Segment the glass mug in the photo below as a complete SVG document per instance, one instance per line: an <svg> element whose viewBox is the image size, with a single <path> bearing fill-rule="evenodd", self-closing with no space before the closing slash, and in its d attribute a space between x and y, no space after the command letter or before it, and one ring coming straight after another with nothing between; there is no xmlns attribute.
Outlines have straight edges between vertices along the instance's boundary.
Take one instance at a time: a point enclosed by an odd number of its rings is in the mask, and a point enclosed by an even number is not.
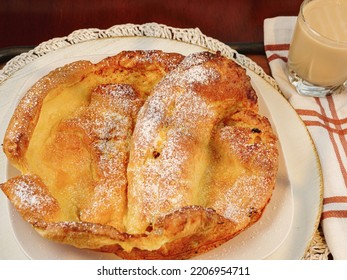
<svg viewBox="0 0 347 280"><path fill-rule="evenodd" d="M288 55L288 66L289 80L295 87L299 93L303 95L321 97L329 95L333 93L342 92L347 86L347 0L305 0L301 5Z"/></svg>

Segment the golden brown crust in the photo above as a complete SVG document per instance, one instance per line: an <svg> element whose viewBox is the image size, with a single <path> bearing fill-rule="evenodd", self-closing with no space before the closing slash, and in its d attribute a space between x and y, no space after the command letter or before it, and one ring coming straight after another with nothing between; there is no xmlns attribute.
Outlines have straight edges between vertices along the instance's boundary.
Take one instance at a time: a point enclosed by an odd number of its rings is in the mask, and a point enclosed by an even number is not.
<svg viewBox="0 0 347 280"><path fill-rule="evenodd" d="M25 151L27 148L32 134L39 117L41 107L43 101L46 96L53 88L58 87L61 83L70 84L82 79L85 74L90 72L92 65L89 61L79 61L78 62L72 63L49 74L33 85L21 100L15 111L13 116L10 121L4 140L3 149L9 160L14 164L20 166L22 162Z"/></svg>
<svg viewBox="0 0 347 280"><path fill-rule="evenodd" d="M258 115L257 97L243 68L218 54L205 52L184 56L156 51L121 52L96 64L82 61L71 64L50 73L31 88L20 103L9 125L4 142L4 151L13 164L26 174L12 179L0 186L23 217L44 237L81 248L114 253L127 259L185 259L212 249L232 238L257 221L261 216L272 195L278 166L277 140L267 119ZM38 209L33 198L46 201Z"/></svg>
<svg viewBox="0 0 347 280"><path fill-rule="evenodd" d="M57 201L50 193L48 188L43 183L39 177L32 175L23 175L9 179L5 184L1 184L1 188L24 219L31 223L34 223L41 220L50 221L55 221L60 210L60 207Z"/></svg>

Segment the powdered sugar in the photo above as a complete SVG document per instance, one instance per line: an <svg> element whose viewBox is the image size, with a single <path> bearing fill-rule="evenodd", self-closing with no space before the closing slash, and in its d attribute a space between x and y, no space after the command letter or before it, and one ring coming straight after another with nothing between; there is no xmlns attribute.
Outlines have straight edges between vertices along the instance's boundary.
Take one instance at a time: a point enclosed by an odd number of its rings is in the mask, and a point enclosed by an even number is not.
<svg viewBox="0 0 347 280"><path fill-rule="evenodd" d="M146 50L148 51L143 51L141 56L139 56L136 58L139 64L140 63L149 63L153 64L155 63L159 63L166 66L169 70L174 69L177 65L182 59L183 56L176 54L171 56L166 53L162 52L159 52L155 50Z"/></svg>
<svg viewBox="0 0 347 280"><path fill-rule="evenodd" d="M150 97L147 101L148 105L147 108L143 107L140 112L138 118L141 118L143 123L141 126L137 125L134 132L139 137L138 141L134 142L134 150L138 150L138 145L145 145L153 140L156 136L155 132L162 120L166 110L165 103L161 99L159 94L158 96L154 96Z"/></svg>
<svg viewBox="0 0 347 280"><path fill-rule="evenodd" d="M182 82L184 83L191 84L196 83L205 85L218 78L219 76L218 72L212 68L205 68L201 66L193 66L188 70L182 78Z"/></svg>
<svg viewBox="0 0 347 280"><path fill-rule="evenodd" d="M15 197L16 201L15 205L20 209L25 212L31 213L32 216L39 215L43 217L48 214L52 207L56 205L56 201L48 192L44 187L38 184L36 180L32 180L29 175L25 177L16 179L12 191Z"/></svg>

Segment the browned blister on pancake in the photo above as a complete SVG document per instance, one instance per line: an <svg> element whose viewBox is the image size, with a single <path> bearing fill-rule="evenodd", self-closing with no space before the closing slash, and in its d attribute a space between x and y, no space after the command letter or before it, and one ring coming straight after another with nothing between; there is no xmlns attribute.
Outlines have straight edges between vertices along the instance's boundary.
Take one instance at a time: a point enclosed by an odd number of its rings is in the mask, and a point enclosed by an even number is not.
<svg viewBox="0 0 347 280"><path fill-rule="evenodd" d="M96 64L82 61L73 63L50 73L31 88L21 101L9 125L4 142L4 150L10 161L24 173L0 186L23 217L44 237L78 247L113 253L128 259L185 259L212 249L235 236L258 220L270 200L275 183L278 165L277 140L267 119L258 115L257 97L243 68L219 54L204 52L184 56L156 51L128 51L106 59Z"/></svg>

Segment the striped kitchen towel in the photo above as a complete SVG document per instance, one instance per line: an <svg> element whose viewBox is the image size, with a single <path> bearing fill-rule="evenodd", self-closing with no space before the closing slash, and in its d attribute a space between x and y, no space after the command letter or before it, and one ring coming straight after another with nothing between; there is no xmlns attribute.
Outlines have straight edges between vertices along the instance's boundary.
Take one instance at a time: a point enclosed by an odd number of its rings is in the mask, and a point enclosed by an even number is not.
<svg viewBox="0 0 347 280"><path fill-rule="evenodd" d="M287 75L287 57L292 35L295 27L296 17L277 17L264 20L264 44L272 75L279 86L282 92L304 122L314 141L321 162L324 184L324 189L323 210L321 218L321 222L325 239L334 259L347 259L347 145L347 89L342 93L322 98L310 97L306 97L299 95L289 82Z"/></svg>

